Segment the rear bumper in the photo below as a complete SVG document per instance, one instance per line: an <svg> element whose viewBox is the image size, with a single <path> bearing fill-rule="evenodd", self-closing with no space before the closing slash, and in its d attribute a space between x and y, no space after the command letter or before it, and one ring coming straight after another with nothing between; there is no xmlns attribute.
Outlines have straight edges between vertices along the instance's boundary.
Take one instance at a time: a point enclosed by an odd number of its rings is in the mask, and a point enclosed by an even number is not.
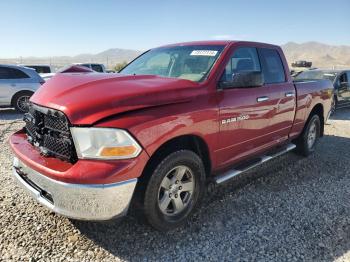
<svg viewBox="0 0 350 262"><path fill-rule="evenodd" d="M23 163L22 161L15 157L13 165L13 174L18 183L40 203L56 213L72 218L82 220L108 220L125 215L127 211L132 198L137 181L135 178L120 182L108 184L75 184L67 183L50 178L34 170Z"/></svg>

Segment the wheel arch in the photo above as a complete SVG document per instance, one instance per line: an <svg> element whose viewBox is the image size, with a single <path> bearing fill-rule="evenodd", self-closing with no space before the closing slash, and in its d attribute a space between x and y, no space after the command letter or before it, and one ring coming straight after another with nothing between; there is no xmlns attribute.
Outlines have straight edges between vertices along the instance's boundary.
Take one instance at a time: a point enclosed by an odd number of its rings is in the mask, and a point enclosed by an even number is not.
<svg viewBox="0 0 350 262"><path fill-rule="evenodd" d="M205 168L206 176L207 178L211 173L212 163L209 149L207 144L204 139L197 135L187 134L189 135L181 135L173 138L165 142L156 149L146 164L141 175L138 179L138 181L133 199L133 205L139 208L141 203L142 203L146 188L149 181L153 172L159 163L168 155L176 151L185 149L190 150L198 154L202 160Z"/></svg>
<svg viewBox="0 0 350 262"><path fill-rule="evenodd" d="M210 152L207 144L203 138L197 135L188 134L186 135L181 135L168 140L158 147L151 156L145 167L143 172L142 177L150 173L156 166L159 161L171 153L176 151L185 149L190 150L197 154L202 160L206 171L206 176L210 176L212 166Z"/></svg>

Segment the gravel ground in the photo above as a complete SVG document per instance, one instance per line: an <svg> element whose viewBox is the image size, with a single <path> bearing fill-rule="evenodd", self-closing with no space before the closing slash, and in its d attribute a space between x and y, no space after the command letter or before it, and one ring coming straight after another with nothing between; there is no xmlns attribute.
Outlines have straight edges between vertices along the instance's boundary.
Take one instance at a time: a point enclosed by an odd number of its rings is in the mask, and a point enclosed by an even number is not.
<svg viewBox="0 0 350 262"><path fill-rule="evenodd" d="M0 161L0 254L3 261L98 261L182 260L270 261L350 261L350 165L350 109L340 110L326 127L325 136L321 141L315 154L307 158L303 158L291 153L269 163L224 186L218 188L203 201L203 205L186 226L174 232L164 233L156 232L134 215L130 215L122 220L108 223L93 223L73 221L50 212L36 203L19 188L15 184L11 176L11 166L12 156L7 141L10 134L21 126L20 116L11 110L0 110L0 144L1 148Z"/></svg>

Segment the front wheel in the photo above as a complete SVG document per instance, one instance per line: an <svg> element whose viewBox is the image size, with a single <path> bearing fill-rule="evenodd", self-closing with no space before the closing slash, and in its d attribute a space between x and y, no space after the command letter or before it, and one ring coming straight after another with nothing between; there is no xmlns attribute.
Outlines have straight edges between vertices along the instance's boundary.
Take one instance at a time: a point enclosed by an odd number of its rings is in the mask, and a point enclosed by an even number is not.
<svg viewBox="0 0 350 262"><path fill-rule="evenodd" d="M205 170L201 158L193 152L188 150L180 150L169 155L156 167L148 183L145 194L144 203L145 214L150 224L157 229L163 231L171 230L182 225L193 212L198 205L203 196L205 177Z"/></svg>
<svg viewBox="0 0 350 262"><path fill-rule="evenodd" d="M308 122L303 132L300 136L297 143L297 148L300 153L305 156L307 156L314 152L320 136L321 124L320 119L318 115L313 115Z"/></svg>
<svg viewBox="0 0 350 262"><path fill-rule="evenodd" d="M29 100L33 93L31 92L21 92L17 94L16 94L13 99L13 105L17 111L21 113L25 113L28 112L29 108Z"/></svg>

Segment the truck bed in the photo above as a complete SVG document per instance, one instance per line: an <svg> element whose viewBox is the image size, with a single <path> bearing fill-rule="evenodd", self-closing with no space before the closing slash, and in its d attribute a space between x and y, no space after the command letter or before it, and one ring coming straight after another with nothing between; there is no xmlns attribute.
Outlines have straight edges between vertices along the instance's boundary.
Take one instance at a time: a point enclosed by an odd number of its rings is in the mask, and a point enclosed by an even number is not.
<svg viewBox="0 0 350 262"><path fill-rule="evenodd" d="M303 80L301 81L293 81L296 91L297 96L296 99L296 111L294 123L293 127L290 134L290 138L294 138L299 135L304 127L306 121L309 115L310 108L313 108L318 105L323 114L323 120L325 123L328 119L330 114L332 101L332 97L334 92L334 88L332 82L328 80L317 80L307 81Z"/></svg>

